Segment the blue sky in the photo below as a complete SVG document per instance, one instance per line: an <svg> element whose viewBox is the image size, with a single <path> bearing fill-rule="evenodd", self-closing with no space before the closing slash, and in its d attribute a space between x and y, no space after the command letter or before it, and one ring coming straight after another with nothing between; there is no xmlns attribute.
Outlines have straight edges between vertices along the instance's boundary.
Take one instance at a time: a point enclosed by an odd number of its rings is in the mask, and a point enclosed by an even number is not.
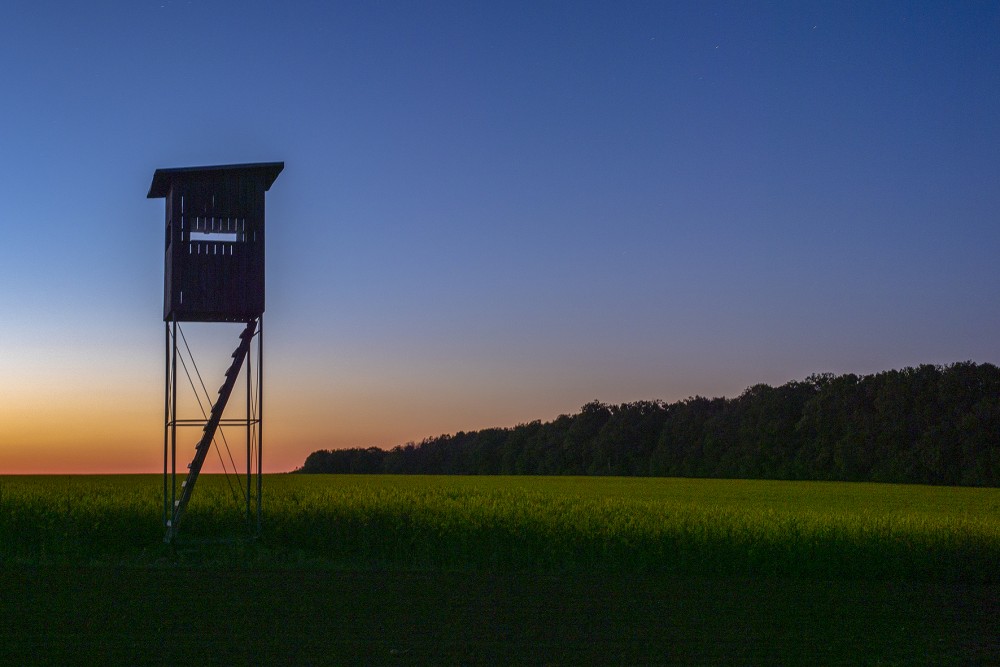
<svg viewBox="0 0 1000 667"><path fill-rule="evenodd" d="M595 398L607 402L737 394L757 381L776 385L817 372L866 373L923 363L998 362L1000 161L1000 5L995 3L211 2L5 2L0 10L0 230L0 313L0 472L158 470L162 439L162 200L144 199L155 168L283 160L287 166L268 194L267 469L288 470L317 448L398 444L442 433L553 418Z"/></svg>

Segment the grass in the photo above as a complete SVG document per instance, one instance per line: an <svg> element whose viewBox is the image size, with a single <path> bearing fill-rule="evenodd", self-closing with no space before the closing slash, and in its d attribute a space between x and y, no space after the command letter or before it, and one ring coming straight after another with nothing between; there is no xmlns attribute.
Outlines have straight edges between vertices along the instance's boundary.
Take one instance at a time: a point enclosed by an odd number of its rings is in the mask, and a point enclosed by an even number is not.
<svg viewBox="0 0 1000 667"><path fill-rule="evenodd" d="M708 480L594 478L468 477L318 477L284 477L272 483L273 503L268 525L275 544L346 565L373 564L379 567L521 569L559 571L575 569L698 575L932 579L994 582L1000 555L1000 492L992 489Z"/></svg>
<svg viewBox="0 0 1000 667"><path fill-rule="evenodd" d="M995 664L1000 622L996 588L917 583L638 576L546 575L527 573L354 572L333 570L126 569L102 568L0 569L0 663L14 665L45 664L449 664L969 665Z"/></svg>
<svg viewBox="0 0 1000 667"><path fill-rule="evenodd" d="M181 550L180 554L215 562L247 561L259 566L311 565L344 569L473 570L554 572L593 571L678 575L930 580L996 584L1000 559L1000 489L838 483L609 478L318 476L277 475L266 478L265 532L249 552L245 548ZM160 544L161 481L158 476L0 477L0 563L71 565L106 564L144 566L178 558ZM182 539L240 534L237 506L221 477L203 476L182 528Z"/></svg>
<svg viewBox="0 0 1000 667"><path fill-rule="evenodd" d="M0 664L219 662L295 662L301 664L497 663L986 664L995 659L1000 628L1000 490L860 484L602 478L279 476L265 478L265 533L254 544L197 544L197 538L234 534L241 529L228 488L219 477L203 476L181 533L189 542L170 549L163 544L160 522L162 482L159 476L0 477Z"/></svg>

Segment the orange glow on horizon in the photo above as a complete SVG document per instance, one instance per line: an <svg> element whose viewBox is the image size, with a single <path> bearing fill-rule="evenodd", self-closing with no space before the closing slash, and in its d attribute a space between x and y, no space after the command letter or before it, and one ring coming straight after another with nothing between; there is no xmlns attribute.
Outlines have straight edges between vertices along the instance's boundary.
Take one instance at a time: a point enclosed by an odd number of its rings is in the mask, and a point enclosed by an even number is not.
<svg viewBox="0 0 1000 667"><path fill-rule="evenodd" d="M85 400L52 408L50 418L45 418L46 411L36 403L22 400L5 404L0 411L0 474L120 474L163 473L163 425L162 400L156 400L144 400L140 411L135 404ZM330 422L327 433L304 415L283 415L276 408L273 419L265 413L264 473L289 472L301 466L313 450L372 445L362 434L365 428ZM197 428L178 429L177 470L184 470L197 440ZM246 462L242 446L245 430L235 429L226 433L233 456L239 466ZM218 455L212 451L205 468L206 473L221 472Z"/></svg>

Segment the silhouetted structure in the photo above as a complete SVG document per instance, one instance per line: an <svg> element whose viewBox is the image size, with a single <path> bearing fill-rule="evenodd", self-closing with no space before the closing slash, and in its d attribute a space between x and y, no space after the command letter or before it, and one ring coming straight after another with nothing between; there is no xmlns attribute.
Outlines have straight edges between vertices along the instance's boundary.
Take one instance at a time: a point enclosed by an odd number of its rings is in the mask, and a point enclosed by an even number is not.
<svg viewBox="0 0 1000 667"><path fill-rule="evenodd" d="M261 315L264 311L265 281L264 245L265 194L283 168L283 163L264 163L259 164L155 170L148 197L166 199L166 224L164 320L210 322L219 321L246 322Z"/></svg>
<svg viewBox="0 0 1000 667"><path fill-rule="evenodd" d="M166 199L163 312L165 325L166 357L164 458L164 508L165 542L174 539L207 454L221 426L234 424L246 430L246 483L240 486L246 501L247 529L259 531L261 506L263 316L265 301L265 194L284 167L282 162L162 169L155 170L147 197ZM207 413L202 406L202 418L179 418L177 404L179 338L187 342L177 324L183 322L229 322L246 324L221 388ZM177 427L203 425L203 432L178 495L176 463ZM223 414L245 362L246 366L246 415L240 419L223 419ZM253 339L257 339L256 374L252 357ZM191 373L182 359L183 372ZM252 481L256 470L256 491Z"/></svg>

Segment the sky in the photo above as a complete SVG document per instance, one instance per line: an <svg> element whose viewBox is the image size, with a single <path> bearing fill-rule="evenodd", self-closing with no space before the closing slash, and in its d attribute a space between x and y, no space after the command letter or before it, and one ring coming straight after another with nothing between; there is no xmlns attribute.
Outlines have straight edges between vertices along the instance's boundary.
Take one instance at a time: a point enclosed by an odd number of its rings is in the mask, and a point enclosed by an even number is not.
<svg viewBox="0 0 1000 667"><path fill-rule="evenodd" d="M0 391L0 474L157 472L162 470L164 363L162 311L164 200L145 198L156 168L278 161L286 166L267 195L267 303L265 317L265 473L293 470L317 449L398 445L445 433L553 419L587 403L736 395L757 382L778 385L822 372L864 374L928 363L1000 363L1000 186L1000 2L399 2L129 1L76 3L10 0L0 5ZM237 336L224 325L196 325L209 344L206 367L227 362Z"/></svg>

